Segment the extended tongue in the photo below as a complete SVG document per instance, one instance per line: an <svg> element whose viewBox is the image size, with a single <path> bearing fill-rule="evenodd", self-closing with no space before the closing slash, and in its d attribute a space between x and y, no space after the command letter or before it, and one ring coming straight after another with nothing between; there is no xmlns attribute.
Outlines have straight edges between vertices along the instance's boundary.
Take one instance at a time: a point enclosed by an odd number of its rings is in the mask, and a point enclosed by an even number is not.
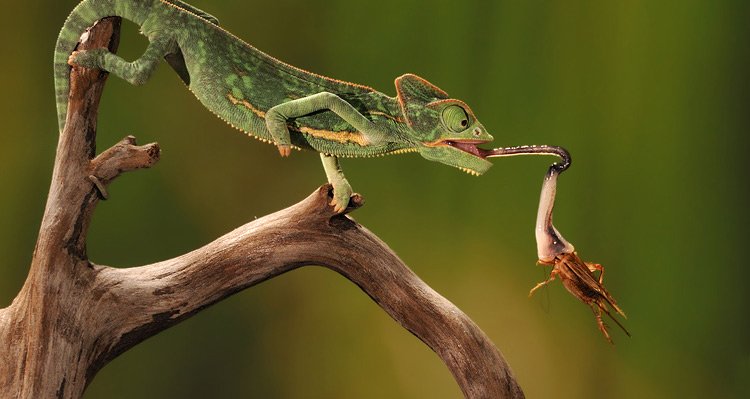
<svg viewBox="0 0 750 399"><path fill-rule="evenodd" d="M553 164L554 168L561 172L567 169L570 165L572 161L571 157L568 151L562 147L557 146L539 145L525 145L523 146L519 146L499 148L491 149L493 150L478 149L482 157L486 158L497 157L502 157L524 155L555 155L561 158L562 162Z"/></svg>
<svg viewBox="0 0 750 399"><path fill-rule="evenodd" d="M552 165L545 176L541 192L535 231L539 261L545 263L552 263L558 255L573 253L575 250L574 246L564 239L557 229L553 225L552 218L556 189L557 178L561 171L556 168L556 165Z"/></svg>

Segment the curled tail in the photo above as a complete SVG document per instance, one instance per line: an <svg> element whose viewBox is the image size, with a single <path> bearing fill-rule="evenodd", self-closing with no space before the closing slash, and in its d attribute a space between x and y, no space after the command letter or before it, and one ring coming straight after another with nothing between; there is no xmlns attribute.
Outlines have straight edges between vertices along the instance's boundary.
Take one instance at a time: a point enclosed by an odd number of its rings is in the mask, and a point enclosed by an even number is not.
<svg viewBox="0 0 750 399"><path fill-rule="evenodd" d="M68 105L68 99L70 88L69 76L71 67L67 63L69 56L75 49L84 31L102 18L113 16L119 16L141 25L146 18L154 2L158 2L161 0L84 0L74 8L66 20L59 34L54 55L54 75L58 121L60 133L64 129Z"/></svg>

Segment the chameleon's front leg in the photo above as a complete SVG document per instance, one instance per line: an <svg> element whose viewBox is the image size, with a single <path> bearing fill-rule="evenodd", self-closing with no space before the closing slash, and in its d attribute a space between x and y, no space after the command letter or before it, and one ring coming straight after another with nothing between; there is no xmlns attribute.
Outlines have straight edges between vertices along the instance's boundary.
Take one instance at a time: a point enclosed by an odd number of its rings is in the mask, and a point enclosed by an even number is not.
<svg viewBox="0 0 750 399"><path fill-rule="evenodd" d="M341 168L337 157L320 153L320 155L328 181L333 187L333 199L330 204L333 206L336 213L341 213L347 208L352 192L351 186L345 177Z"/></svg>
<svg viewBox="0 0 750 399"><path fill-rule="evenodd" d="M291 141L287 123L289 119L304 116L322 110L330 110L363 134L369 144L379 143L385 140L386 133L358 111L350 104L335 94L327 92L323 92L290 101L274 106L267 111L265 119L266 125L282 156L289 156L291 152Z"/></svg>
<svg viewBox="0 0 750 399"><path fill-rule="evenodd" d="M69 58L68 63L71 65L75 65L93 69L100 69L112 73L134 85L142 85L149 79L158 64L164 56L176 51L176 44L172 39L163 36L152 39L142 57L132 62L129 62L103 48L81 51L74 51Z"/></svg>

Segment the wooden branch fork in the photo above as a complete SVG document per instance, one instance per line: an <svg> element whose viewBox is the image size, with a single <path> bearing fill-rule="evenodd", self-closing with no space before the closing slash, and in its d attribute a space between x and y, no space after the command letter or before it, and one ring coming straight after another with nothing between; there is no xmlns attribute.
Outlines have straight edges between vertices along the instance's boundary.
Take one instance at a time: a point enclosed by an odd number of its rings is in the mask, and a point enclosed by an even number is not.
<svg viewBox="0 0 750 399"><path fill-rule="evenodd" d="M80 398L89 383L106 363L144 340L239 291L304 265L320 265L333 269L357 285L396 321L428 345L446 364L467 398L523 398L522 392L503 357L485 334L461 311L418 278L379 238L345 215L336 215L328 204L330 187L324 185L299 203L242 226L207 245L176 258L135 268L121 269L93 264L88 260L86 250L87 231L97 203L106 196L106 186L125 172L154 165L159 159L159 144L138 145L131 136L95 157L96 126L98 107L107 73L73 67L67 123L59 141L48 200L27 280L10 306L0 310L0 398ZM120 18L106 18L93 27L79 49L106 47L115 52L119 38ZM361 206L361 198L354 197L347 212Z"/></svg>

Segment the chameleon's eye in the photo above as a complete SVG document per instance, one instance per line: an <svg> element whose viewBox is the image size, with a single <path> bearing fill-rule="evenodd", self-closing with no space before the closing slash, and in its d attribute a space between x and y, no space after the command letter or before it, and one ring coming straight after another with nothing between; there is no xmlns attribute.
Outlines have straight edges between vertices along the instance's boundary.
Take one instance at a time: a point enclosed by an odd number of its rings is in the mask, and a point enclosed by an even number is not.
<svg viewBox="0 0 750 399"><path fill-rule="evenodd" d="M469 118L466 112L462 107L455 105L450 105L443 110L442 114L442 118L443 122L448 129L454 132L460 132L465 130L469 125Z"/></svg>

